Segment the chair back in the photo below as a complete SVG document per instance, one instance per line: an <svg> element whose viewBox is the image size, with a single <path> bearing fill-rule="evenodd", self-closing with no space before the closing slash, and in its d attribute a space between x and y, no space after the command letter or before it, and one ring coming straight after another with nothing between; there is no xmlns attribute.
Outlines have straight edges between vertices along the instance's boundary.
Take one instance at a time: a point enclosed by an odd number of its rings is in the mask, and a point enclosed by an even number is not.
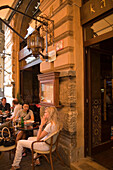
<svg viewBox="0 0 113 170"><path fill-rule="evenodd" d="M58 130L54 132L45 139L44 142L50 146L50 150L51 149L56 146L57 146L58 140L58 138L60 131Z"/></svg>
<svg viewBox="0 0 113 170"><path fill-rule="evenodd" d="M37 150L34 149L33 151L33 144L37 142L38 142L40 141L35 141L33 142L31 147L32 151L32 164L33 170L34 170L34 152L38 153L38 157L43 156L45 157L49 164L50 163L51 165L51 169L53 170L52 155L52 154L55 150L57 154L59 157L57 149L58 147L58 142L60 131L62 129L60 129L54 132L45 139L42 140L42 142L45 142L48 146L49 144L49 146L48 150L43 151ZM49 160L47 156L45 155L48 154L50 155L50 161Z"/></svg>

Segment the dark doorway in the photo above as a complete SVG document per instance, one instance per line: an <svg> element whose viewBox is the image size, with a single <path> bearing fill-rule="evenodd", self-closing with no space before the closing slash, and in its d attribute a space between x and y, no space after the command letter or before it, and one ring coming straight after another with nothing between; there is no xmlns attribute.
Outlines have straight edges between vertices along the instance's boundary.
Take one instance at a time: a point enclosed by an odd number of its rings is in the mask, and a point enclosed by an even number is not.
<svg viewBox="0 0 113 170"><path fill-rule="evenodd" d="M87 91L85 95L86 96L85 103L85 133L85 151L86 155L90 155L91 156L94 154L104 150L112 147L113 145L113 50L112 46L113 42L113 38L109 39L101 42L95 45L94 45L87 47L86 52L86 80L85 84Z"/></svg>
<svg viewBox="0 0 113 170"><path fill-rule="evenodd" d="M40 74L39 67L39 65L38 65L31 67L27 69L21 71L20 74L20 80L21 86L20 84L21 90L20 88L22 98L25 102L26 101L30 103L38 103L39 101L39 84L38 80L37 75Z"/></svg>
<svg viewBox="0 0 113 170"><path fill-rule="evenodd" d="M40 113L39 109L36 104L38 104L40 102L39 99L39 84L38 80L37 75L40 74L40 66L39 64L34 66L33 66L27 69L20 71L20 88L21 86L20 93L23 100L23 102L28 102L30 104L30 108L33 112L35 117L35 121L38 122L40 121Z"/></svg>

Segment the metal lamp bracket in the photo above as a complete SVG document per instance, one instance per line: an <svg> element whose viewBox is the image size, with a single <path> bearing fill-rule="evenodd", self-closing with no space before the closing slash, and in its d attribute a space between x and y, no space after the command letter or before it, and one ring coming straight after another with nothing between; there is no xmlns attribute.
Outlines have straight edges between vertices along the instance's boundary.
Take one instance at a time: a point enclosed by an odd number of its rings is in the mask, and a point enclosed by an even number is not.
<svg viewBox="0 0 113 170"><path fill-rule="evenodd" d="M40 20L36 18L30 16L26 14L11 7L7 5L3 5L5 6L1 6L0 9L1 10L9 8L10 9L25 16L30 18L38 22L40 22L40 24L42 31L43 33L43 31L46 32L46 54L45 56L41 53L38 54L40 55L45 59L47 59L48 53L48 45L52 44L52 42L54 46L54 21L49 19L49 18L42 16L37 16L41 19ZM6 25L21 38L24 40L22 41L26 41L20 34L9 25L6 21L1 18L0 19L5 25ZM52 28L51 26L52 24ZM49 37L48 36L49 33ZM49 39L49 42L48 40Z"/></svg>

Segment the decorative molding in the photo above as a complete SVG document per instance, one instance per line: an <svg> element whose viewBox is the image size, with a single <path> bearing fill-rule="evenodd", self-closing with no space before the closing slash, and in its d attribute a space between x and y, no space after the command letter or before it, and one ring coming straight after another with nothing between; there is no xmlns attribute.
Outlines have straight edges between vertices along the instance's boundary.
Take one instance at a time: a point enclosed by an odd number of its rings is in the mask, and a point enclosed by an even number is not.
<svg viewBox="0 0 113 170"><path fill-rule="evenodd" d="M72 5L72 1L71 0L67 0L63 2L62 5L60 5L57 9L53 11L53 17L55 15L60 11L66 6L68 5Z"/></svg>
<svg viewBox="0 0 113 170"><path fill-rule="evenodd" d="M57 71L67 69L72 69L74 66L74 64L64 64L66 65L58 66L54 68L56 72Z"/></svg>
<svg viewBox="0 0 113 170"><path fill-rule="evenodd" d="M65 0L59 7L52 12L54 14L52 15L50 16L53 17L55 15L67 5L72 5L72 0ZM41 3L40 8L42 12L44 11L51 6L54 2L54 0L49 0L51 1L45 0Z"/></svg>
<svg viewBox="0 0 113 170"><path fill-rule="evenodd" d="M58 77L76 77L76 72L73 70L70 70L66 71L60 72L60 76Z"/></svg>
<svg viewBox="0 0 113 170"><path fill-rule="evenodd" d="M57 51L57 55L59 55L69 52L73 52L74 48L70 46L69 46L67 47L66 47L62 49L59 51Z"/></svg>
<svg viewBox="0 0 113 170"><path fill-rule="evenodd" d="M40 7L41 11L44 11L54 3L54 0L51 0L47 1L49 0L44 0L43 2L42 0Z"/></svg>
<svg viewBox="0 0 113 170"><path fill-rule="evenodd" d="M54 29L54 30L61 26L63 24L68 21L72 21L73 19L73 17L71 16L66 16L64 17L59 21L55 24Z"/></svg>
<svg viewBox="0 0 113 170"><path fill-rule="evenodd" d="M73 31L69 30L65 32L54 38L56 39L54 41L55 43L69 36L73 36Z"/></svg>

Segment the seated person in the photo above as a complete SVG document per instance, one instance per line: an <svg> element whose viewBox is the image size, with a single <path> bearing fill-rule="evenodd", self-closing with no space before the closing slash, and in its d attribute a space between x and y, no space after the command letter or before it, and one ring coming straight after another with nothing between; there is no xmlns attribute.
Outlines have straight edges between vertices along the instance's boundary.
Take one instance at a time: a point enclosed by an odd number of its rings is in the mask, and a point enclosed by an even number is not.
<svg viewBox="0 0 113 170"><path fill-rule="evenodd" d="M34 116L33 111L29 109L29 105L27 102L23 104L23 108L20 110L19 110L15 119L15 121L22 117L23 117L24 120L29 120L34 121ZM19 133L17 135L16 141L20 140L21 139L25 139L26 137L26 133L25 135L24 131L19 131Z"/></svg>
<svg viewBox="0 0 113 170"><path fill-rule="evenodd" d="M4 112L8 115L6 116L10 116L10 111L11 111L10 107L11 107L9 103L6 103L6 98L4 96L2 99L2 103L0 105L0 114L3 114Z"/></svg>
<svg viewBox="0 0 113 170"><path fill-rule="evenodd" d="M29 109L29 105L26 101L23 105L23 108L20 110L19 110L15 119L16 122L19 118L23 117L23 121L24 120L34 121L34 116L33 111ZM17 141L21 139L26 139L26 132L24 131L19 131L17 135L16 140ZM23 152L23 156L26 156L26 153L24 148Z"/></svg>
<svg viewBox="0 0 113 170"><path fill-rule="evenodd" d="M42 151L45 150L49 150L49 146L45 144L47 143L43 142L42 143L41 140L45 139L54 132L58 129L60 129L59 118L57 113L57 109L55 107L51 106L52 107L47 107L45 110L45 112L43 118L41 120L41 126L40 124L39 129L37 133L37 137L31 137L27 139L29 140L19 140L17 144L16 152L15 156L12 166L12 168L10 169L14 170L19 168L19 165L22 158L22 154L24 146L26 148L32 149L31 148L32 142L38 140L36 141L40 141L41 142L36 143L34 147L35 148ZM35 165L39 165L40 164L39 159L40 158L36 159ZM45 125L46 123L46 127L42 130Z"/></svg>
<svg viewBox="0 0 113 170"><path fill-rule="evenodd" d="M22 109L22 105L19 104L17 99L14 99L12 102L13 108L14 106L14 111L12 116L10 118L6 118L6 120L13 120L13 122L14 122L17 115L18 111Z"/></svg>

